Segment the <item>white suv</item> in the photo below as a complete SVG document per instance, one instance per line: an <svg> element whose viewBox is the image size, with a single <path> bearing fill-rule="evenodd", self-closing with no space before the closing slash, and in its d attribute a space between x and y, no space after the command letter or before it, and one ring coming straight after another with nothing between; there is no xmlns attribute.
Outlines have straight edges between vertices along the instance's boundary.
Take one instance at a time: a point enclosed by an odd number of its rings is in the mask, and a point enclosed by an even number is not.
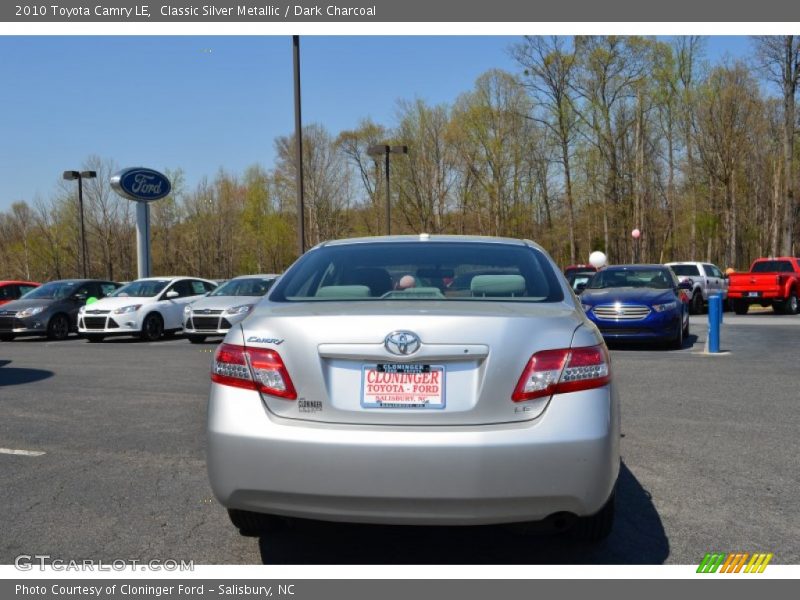
<svg viewBox="0 0 800 600"><path fill-rule="evenodd" d="M692 284L689 307L692 314L701 314L704 310L710 294L722 294L723 306L727 297L727 290L728 284L727 280L718 267L710 263L694 262L672 262L665 264L673 270L681 282L690 280Z"/></svg>
<svg viewBox="0 0 800 600"><path fill-rule="evenodd" d="M137 280L122 287L113 294L94 303L83 307L79 311L78 328L79 334L92 342L102 341L106 336L133 335L148 341L158 340L164 333L170 333L181 330L184 307L216 288L217 284L209 280L186 277L154 277Z"/></svg>

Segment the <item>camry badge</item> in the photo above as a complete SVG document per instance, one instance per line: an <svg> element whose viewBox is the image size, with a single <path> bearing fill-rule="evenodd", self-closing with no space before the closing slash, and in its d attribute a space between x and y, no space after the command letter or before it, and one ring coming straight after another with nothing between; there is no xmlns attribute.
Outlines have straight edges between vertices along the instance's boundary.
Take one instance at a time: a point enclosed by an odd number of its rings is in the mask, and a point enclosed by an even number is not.
<svg viewBox="0 0 800 600"><path fill-rule="evenodd" d="M283 343L285 339L263 337L255 336L249 336L246 341L249 343L272 344L279 345Z"/></svg>
<svg viewBox="0 0 800 600"><path fill-rule="evenodd" d="M421 344L419 337L414 333L407 331L396 331L389 334L385 339L385 348L391 353L397 355L410 355L416 352L420 348Z"/></svg>

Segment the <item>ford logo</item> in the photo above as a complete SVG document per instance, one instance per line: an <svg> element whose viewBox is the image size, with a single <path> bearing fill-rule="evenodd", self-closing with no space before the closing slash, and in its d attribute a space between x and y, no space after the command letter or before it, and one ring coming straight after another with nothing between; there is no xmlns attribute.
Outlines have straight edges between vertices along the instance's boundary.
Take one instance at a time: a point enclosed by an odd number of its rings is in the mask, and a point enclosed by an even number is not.
<svg viewBox="0 0 800 600"><path fill-rule="evenodd" d="M159 172L148 168L139 167L124 169L113 175L110 180L112 188L120 195L130 200L142 202L151 202L167 196L171 190L171 184L168 178Z"/></svg>
<svg viewBox="0 0 800 600"><path fill-rule="evenodd" d="M385 348L391 353L397 355L409 355L415 353L420 347L421 343L419 337L414 333L407 331L396 331L389 334L385 339Z"/></svg>

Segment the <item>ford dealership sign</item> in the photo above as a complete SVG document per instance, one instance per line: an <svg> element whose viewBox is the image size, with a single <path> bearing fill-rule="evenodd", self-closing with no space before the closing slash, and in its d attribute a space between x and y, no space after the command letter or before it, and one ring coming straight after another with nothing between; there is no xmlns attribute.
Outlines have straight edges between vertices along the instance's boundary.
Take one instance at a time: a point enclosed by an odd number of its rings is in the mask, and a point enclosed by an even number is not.
<svg viewBox="0 0 800 600"><path fill-rule="evenodd" d="M116 192L127 199L139 202L151 202L167 196L171 190L171 183L165 175L151 169L139 167L122 170L112 176L110 182Z"/></svg>

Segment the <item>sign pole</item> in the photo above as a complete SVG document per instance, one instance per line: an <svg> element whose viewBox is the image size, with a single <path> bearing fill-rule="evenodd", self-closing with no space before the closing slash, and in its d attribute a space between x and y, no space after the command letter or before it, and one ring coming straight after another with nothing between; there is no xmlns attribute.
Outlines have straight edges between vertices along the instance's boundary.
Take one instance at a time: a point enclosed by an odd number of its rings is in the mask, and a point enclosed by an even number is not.
<svg viewBox="0 0 800 600"><path fill-rule="evenodd" d="M150 277L151 271L151 263L150 246L149 242L150 236L149 204L145 202L136 202L136 213L137 219L136 223L137 243L137 278L140 279Z"/></svg>

